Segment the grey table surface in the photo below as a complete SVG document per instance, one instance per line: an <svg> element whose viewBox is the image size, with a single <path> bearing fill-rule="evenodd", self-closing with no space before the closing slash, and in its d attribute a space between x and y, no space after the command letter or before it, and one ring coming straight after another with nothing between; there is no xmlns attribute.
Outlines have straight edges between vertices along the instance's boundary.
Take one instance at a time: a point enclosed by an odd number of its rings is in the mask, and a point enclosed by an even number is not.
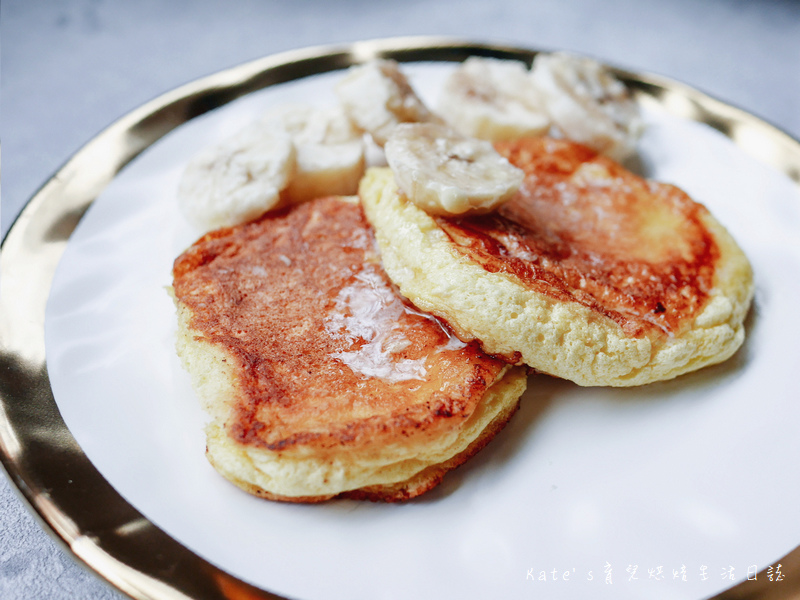
<svg viewBox="0 0 800 600"><path fill-rule="evenodd" d="M2 144L2 194L0 217L3 237L28 199L67 158L113 120L158 95L188 81L261 56L305 46L405 35L440 35L544 49L566 49L591 55L625 68L664 75L682 81L766 119L800 139L800 2L792 0L605 0L505 0L459 2L454 0L409 0L403 3L369 0L224 1L220 0L4 0L0 8L2 28L2 74L0 125ZM78 563L44 532L0 470L0 599L108 599L122 596Z"/></svg>

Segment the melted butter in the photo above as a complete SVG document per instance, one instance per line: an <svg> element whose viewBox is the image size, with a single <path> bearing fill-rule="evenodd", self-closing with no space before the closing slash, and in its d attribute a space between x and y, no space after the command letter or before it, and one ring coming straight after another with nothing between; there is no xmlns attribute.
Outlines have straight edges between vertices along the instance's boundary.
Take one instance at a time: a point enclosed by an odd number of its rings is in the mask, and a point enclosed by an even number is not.
<svg viewBox="0 0 800 600"><path fill-rule="evenodd" d="M615 183L614 179L608 170L604 165L592 162L587 162L582 164L576 169L571 178L572 182L578 186L587 187L608 187Z"/></svg>
<svg viewBox="0 0 800 600"><path fill-rule="evenodd" d="M439 346L436 351L461 349L467 345L450 334L435 317L417 311L405 305L399 296L379 273L376 267L368 264L355 278L353 282L340 290L335 300L334 309L325 320L325 329L335 339L341 340L349 348L332 354L356 373L368 377L376 377L392 383L411 380L424 380L427 373L425 358L411 359L395 356L412 346L412 342L406 335L409 325L400 318L405 314L412 314L434 321L447 335L447 342Z"/></svg>

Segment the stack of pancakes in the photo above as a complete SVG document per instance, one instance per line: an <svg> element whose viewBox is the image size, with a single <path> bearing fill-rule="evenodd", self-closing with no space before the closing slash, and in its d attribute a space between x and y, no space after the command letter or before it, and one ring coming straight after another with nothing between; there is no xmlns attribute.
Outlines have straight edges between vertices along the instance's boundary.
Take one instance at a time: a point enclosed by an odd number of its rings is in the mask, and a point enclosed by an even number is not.
<svg viewBox="0 0 800 600"><path fill-rule="evenodd" d="M534 138L496 143L497 150L526 173L520 192L493 214L477 216L431 216L413 204L399 191L389 168L371 168L361 183L360 197L328 197L269 213L254 221L206 234L175 261L173 288L179 315L178 351L212 420L208 428L207 458L222 475L250 493L279 501L312 502L341 497L396 501L421 495L485 445L511 419L525 386L529 368L587 385L631 386L667 379L727 359L743 343L743 322L754 291L749 263L731 237L706 209L673 186L646 181L586 147L563 140Z"/></svg>

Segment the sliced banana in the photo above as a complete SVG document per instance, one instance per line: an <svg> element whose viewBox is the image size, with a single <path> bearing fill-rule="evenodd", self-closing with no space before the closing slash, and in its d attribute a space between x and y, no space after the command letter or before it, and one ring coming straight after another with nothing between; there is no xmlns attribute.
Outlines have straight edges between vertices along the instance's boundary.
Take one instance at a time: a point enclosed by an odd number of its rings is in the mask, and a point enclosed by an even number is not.
<svg viewBox="0 0 800 600"><path fill-rule="evenodd" d="M416 205L430 214L443 215L483 214L491 211L513 196L523 181L524 174L496 152L490 142L464 136L445 126L427 123L397 125L385 147L387 161L393 172L399 189Z"/></svg>
<svg viewBox="0 0 800 600"><path fill-rule="evenodd" d="M546 133L550 126L550 121L524 62L477 57L470 57L451 74L445 82L438 104L438 111L450 125L462 134L492 141L506 140L529 136L537 136Z"/></svg>
<svg viewBox="0 0 800 600"><path fill-rule="evenodd" d="M364 64L352 67L345 76L336 86L335 91L349 118L359 127L371 135L376 144L383 147L396 124L408 122L440 122L438 118L428 109L417 95L395 61L389 60L375 60Z"/></svg>
<svg viewBox="0 0 800 600"><path fill-rule="evenodd" d="M323 109L297 105L278 107L261 118L262 125L268 128L283 128L290 136L296 150L296 169L281 197L290 203L301 203L321 196L338 195L352 195L357 193L359 181L365 170L364 145L362 134L356 130L341 108Z"/></svg>
<svg viewBox="0 0 800 600"><path fill-rule="evenodd" d="M586 145L620 162L633 152L642 129L638 107L633 101L624 85L607 69L597 61L564 53L543 54L536 55L530 77L543 100L545 108L555 126L564 137Z"/></svg>
<svg viewBox="0 0 800 600"><path fill-rule="evenodd" d="M189 163L179 184L178 199L180 209L189 222L205 232L222 227L231 226L254 219L279 204L281 190L286 188L295 169L296 155L290 136L285 130L266 127L255 124L247 127L228 139L200 153Z"/></svg>

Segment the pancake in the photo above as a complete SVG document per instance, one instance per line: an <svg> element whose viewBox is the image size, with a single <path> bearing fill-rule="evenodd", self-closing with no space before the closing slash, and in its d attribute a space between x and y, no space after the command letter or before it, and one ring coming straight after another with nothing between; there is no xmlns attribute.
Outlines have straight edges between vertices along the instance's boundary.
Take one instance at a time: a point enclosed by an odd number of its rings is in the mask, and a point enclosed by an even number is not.
<svg viewBox="0 0 800 600"><path fill-rule="evenodd" d="M173 291L178 311L178 352L212 421L207 427L207 457L217 471L244 490L269 499L299 502L317 502L338 496L389 501L410 499L436 486L447 471L460 465L487 443L513 415L526 384L526 371L484 354L475 343L462 343L439 320L416 309L401 298L380 266L371 230L356 199L329 197L271 213L254 222L212 232L200 239L175 261Z"/></svg>
<svg viewBox="0 0 800 600"><path fill-rule="evenodd" d="M389 169L370 169L359 189L368 218L375 229L384 267L401 292L417 306L447 321L462 340L478 339L486 352L583 385L631 386L667 379L729 358L744 341L743 322L753 295L752 271L746 257L720 223L703 207L674 186L644 180L586 147L564 140L533 138L495 144L498 151L526 173L518 194L494 213L477 217L432 217L413 205L399 192Z"/></svg>

